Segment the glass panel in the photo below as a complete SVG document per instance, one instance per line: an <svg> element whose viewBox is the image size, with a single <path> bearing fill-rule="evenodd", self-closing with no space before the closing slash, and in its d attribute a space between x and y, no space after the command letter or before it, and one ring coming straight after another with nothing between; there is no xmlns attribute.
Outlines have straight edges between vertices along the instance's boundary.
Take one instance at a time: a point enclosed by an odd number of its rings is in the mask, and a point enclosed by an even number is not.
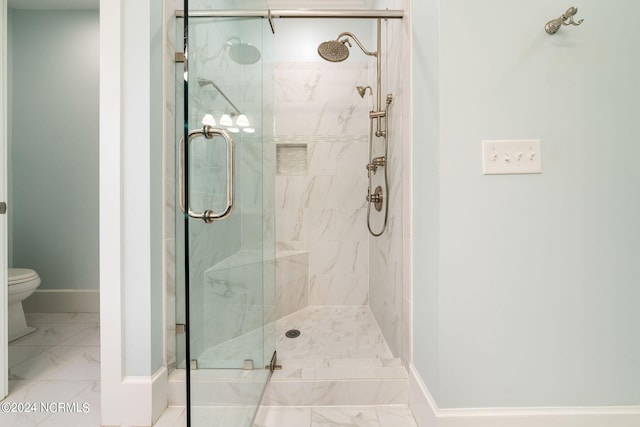
<svg viewBox="0 0 640 427"><path fill-rule="evenodd" d="M178 366L187 368L189 426L250 426L258 406L270 372L266 368L275 350L275 336L272 324L274 292L273 237L273 157L271 140L272 114L262 107L271 96L270 77L264 74L271 67L265 41L271 39L268 21L261 18L192 18L188 20L188 83L183 87L188 101L177 116L184 115L185 131L191 133L191 137L180 136L185 141L186 200L192 215L225 211L228 197L228 136L233 142L233 210L226 218L208 222L192 217L178 225L177 233L185 238L176 245L185 252L184 267L176 272L184 290L178 289L177 295L186 294L187 304L177 310L177 318L186 320L188 335L185 351L178 350ZM205 125L220 131L222 135L209 135L209 131L193 134ZM191 10L210 8L190 1Z"/></svg>

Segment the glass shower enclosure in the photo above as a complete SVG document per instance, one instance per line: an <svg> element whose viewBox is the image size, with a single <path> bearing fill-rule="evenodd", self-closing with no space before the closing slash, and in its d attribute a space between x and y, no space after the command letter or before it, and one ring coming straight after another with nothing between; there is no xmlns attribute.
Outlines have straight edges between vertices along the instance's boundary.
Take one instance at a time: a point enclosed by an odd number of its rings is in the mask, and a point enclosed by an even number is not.
<svg viewBox="0 0 640 427"><path fill-rule="evenodd" d="M251 424L275 363L275 333L273 328L274 298L274 272L273 145L271 140L273 121L270 106L272 79L264 75L271 72L269 41L271 35L268 21L260 17L199 17L196 10L205 8L192 1L178 23L178 52L184 41L184 59L176 64L177 170L177 262L176 323L184 325L184 333L177 335L177 365L186 372L188 426L247 426Z"/></svg>

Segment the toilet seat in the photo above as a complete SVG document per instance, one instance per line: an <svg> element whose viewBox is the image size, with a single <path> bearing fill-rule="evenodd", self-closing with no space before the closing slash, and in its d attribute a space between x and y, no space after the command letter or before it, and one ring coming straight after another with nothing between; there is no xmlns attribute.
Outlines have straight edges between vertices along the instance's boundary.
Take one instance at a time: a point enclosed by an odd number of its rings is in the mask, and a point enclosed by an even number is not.
<svg viewBox="0 0 640 427"><path fill-rule="evenodd" d="M8 271L8 286L15 285L27 282L34 280L38 278L38 274L34 270L22 268L9 268Z"/></svg>

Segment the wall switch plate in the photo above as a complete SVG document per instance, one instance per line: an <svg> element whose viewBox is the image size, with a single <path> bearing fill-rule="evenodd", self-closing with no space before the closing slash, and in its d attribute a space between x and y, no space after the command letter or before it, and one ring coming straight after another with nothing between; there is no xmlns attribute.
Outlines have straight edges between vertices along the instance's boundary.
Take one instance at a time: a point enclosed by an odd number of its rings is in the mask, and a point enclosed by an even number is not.
<svg viewBox="0 0 640 427"><path fill-rule="evenodd" d="M483 174L487 175L492 174L531 174L542 173L541 156L541 140L535 139L529 140L486 140L482 142Z"/></svg>

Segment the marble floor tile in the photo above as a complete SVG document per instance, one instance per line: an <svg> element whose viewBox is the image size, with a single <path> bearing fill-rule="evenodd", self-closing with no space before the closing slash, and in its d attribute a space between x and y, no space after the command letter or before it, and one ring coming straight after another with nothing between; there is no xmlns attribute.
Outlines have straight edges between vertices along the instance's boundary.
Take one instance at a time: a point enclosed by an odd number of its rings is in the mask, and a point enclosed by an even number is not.
<svg viewBox="0 0 640 427"><path fill-rule="evenodd" d="M10 374L8 402L70 403L63 412L14 413L0 413L0 425L16 427L100 427L100 360L98 315L55 314L29 314L29 322L40 328L36 333L10 344ZM378 369L395 363L367 307L311 307L286 318L279 325L279 353L295 362L303 363L307 357L311 367L343 369L355 364L366 369ZM262 407L252 427L329 427L349 425L355 427L417 427L408 406ZM197 407L192 412L193 420L211 426L249 425L254 411L249 407ZM186 412L184 407L175 406L167 408L154 427L186 427ZM298 342L292 346L283 336L284 330L299 326L308 339L306 348Z"/></svg>
<svg viewBox="0 0 640 427"><path fill-rule="evenodd" d="M12 345L19 346L27 346L32 345L36 346L51 345L59 345L65 340L91 327L91 324L87 323L52 323L42 324L32 323L37 329L34 333L13 342Z"/></svg>
<svg viewBox="0 0 640 427"><path fill-rule="evenodd" d="M261 407L258 411L255 422L252 427L305 427L311 425L311 407Z"/></svg>
<svg viewBox="0 0 640 427"><path fill-rule="evenodd" d="M345 426L354 427L418 427L408 405L383 405L381 406L371 406L309 407L265 406L259 408L256 418L251 427L341 427ZM196 410L194 416L199 418L209 426L228 425L219 423L223 420L227 422L231 421L230 416L234 416L233 420L238 421L237 414L241 415L240 422L249 418L242 416L241 411L252 411L238 407L232 411L222 408L201 408ZM186 427L186 413L184 407L168 407L153 427Z"/></svg>
<svg viewBox="0 0 640 427"><path fill-rule="evenodd" d="M100 328L98 324L92 324L88 328L62 341L59 345L71 346L69 345L86 346L100 346Z"/></svg>
<svg viewBox="0 0 640 427"><path fill-rule="evenodd" d="M169 406L163 413L153 426L156 427L186 427L186 417L185 408L181 406Z"/></svg>
<svg viewBox="0 0 640 427"><path fill-rule="evenodd" d="M208 407L192 406L191 418L193 426L222 427L227 427L236 426L241 427L250 425L254 415L255 409L252 407Z"/></svg>
<svg viewBox="0 0 640 427"><path fill-rule="evenodd" d="M37 411L17 413L8 412L0 413L0 426L25 427L37 426L48 427L100 427L100 385L99 381L100 361L98 315L82 313L76 314L58 313L26 314L27 322L39 329L34 333L9 344L9 396L2 402L33 403Z"/></svg>
<svg viewBox="0 0 640 427"><path fill-rule="evenodd" d="M99 323L100 319L99 313L25 313L25 317L28 324L40 324L63 323Z"/></svg>
<svg viewBox="0 0 640 427"><path fill-rule="evenodd" d="M81 355L86 348L79 346L55 346L21 363L19 363L9 369L9 380L26 380L35 381L46 377L61 367L67 364L72 360Z"/></svg>
<svg viewBox="0 0 640 427"><path fill-rule="evenodd" d="M69 427L101 427L100 396L100 383L97 381L91 384L78 394L72 398L66 401L67 405L63 410L53 413L42 422L38 427L58 427L62 426Z"/></svg>
<svg viewBox="0 0 640 427"><path fill-rule="evenodd" d="M9 364L9 369L34 357L52 348L52 346L16 346L10 345L8 350Z"/></svg>
<svg viewBox="0 0 640 427"><path fill-rule="evenodd" d="M36 405L31 412L14 413L10 412L0 412L0 425L5 426L33 426L38 425L53 414L42 409L41 404L47 405L67 402L73 399L92 386L93 382L89 381L38 381L32 382L20 381L16 382L12 381L9 396L2 402L21 404L28 403L32 403ZM57 425L68 425L63 423Z"/></svg>
<svg viewBox="0 0 640 427"><path fill-rule="evenodd" d="M44 379L55 380L66 380L70 381L77 380L100 380L100 348L96 346L75 346L74 349L81 349L82 351L74 357L70 358L59 366L54 370L43 377Z"/></svg>
<svg viewBox="0 0 640 427"><path fill-rule="evenodd" d="M376 408L378 419L380 423L380 427L417 427L417 424L409 407L407 406L380 406Z"/></svg>

